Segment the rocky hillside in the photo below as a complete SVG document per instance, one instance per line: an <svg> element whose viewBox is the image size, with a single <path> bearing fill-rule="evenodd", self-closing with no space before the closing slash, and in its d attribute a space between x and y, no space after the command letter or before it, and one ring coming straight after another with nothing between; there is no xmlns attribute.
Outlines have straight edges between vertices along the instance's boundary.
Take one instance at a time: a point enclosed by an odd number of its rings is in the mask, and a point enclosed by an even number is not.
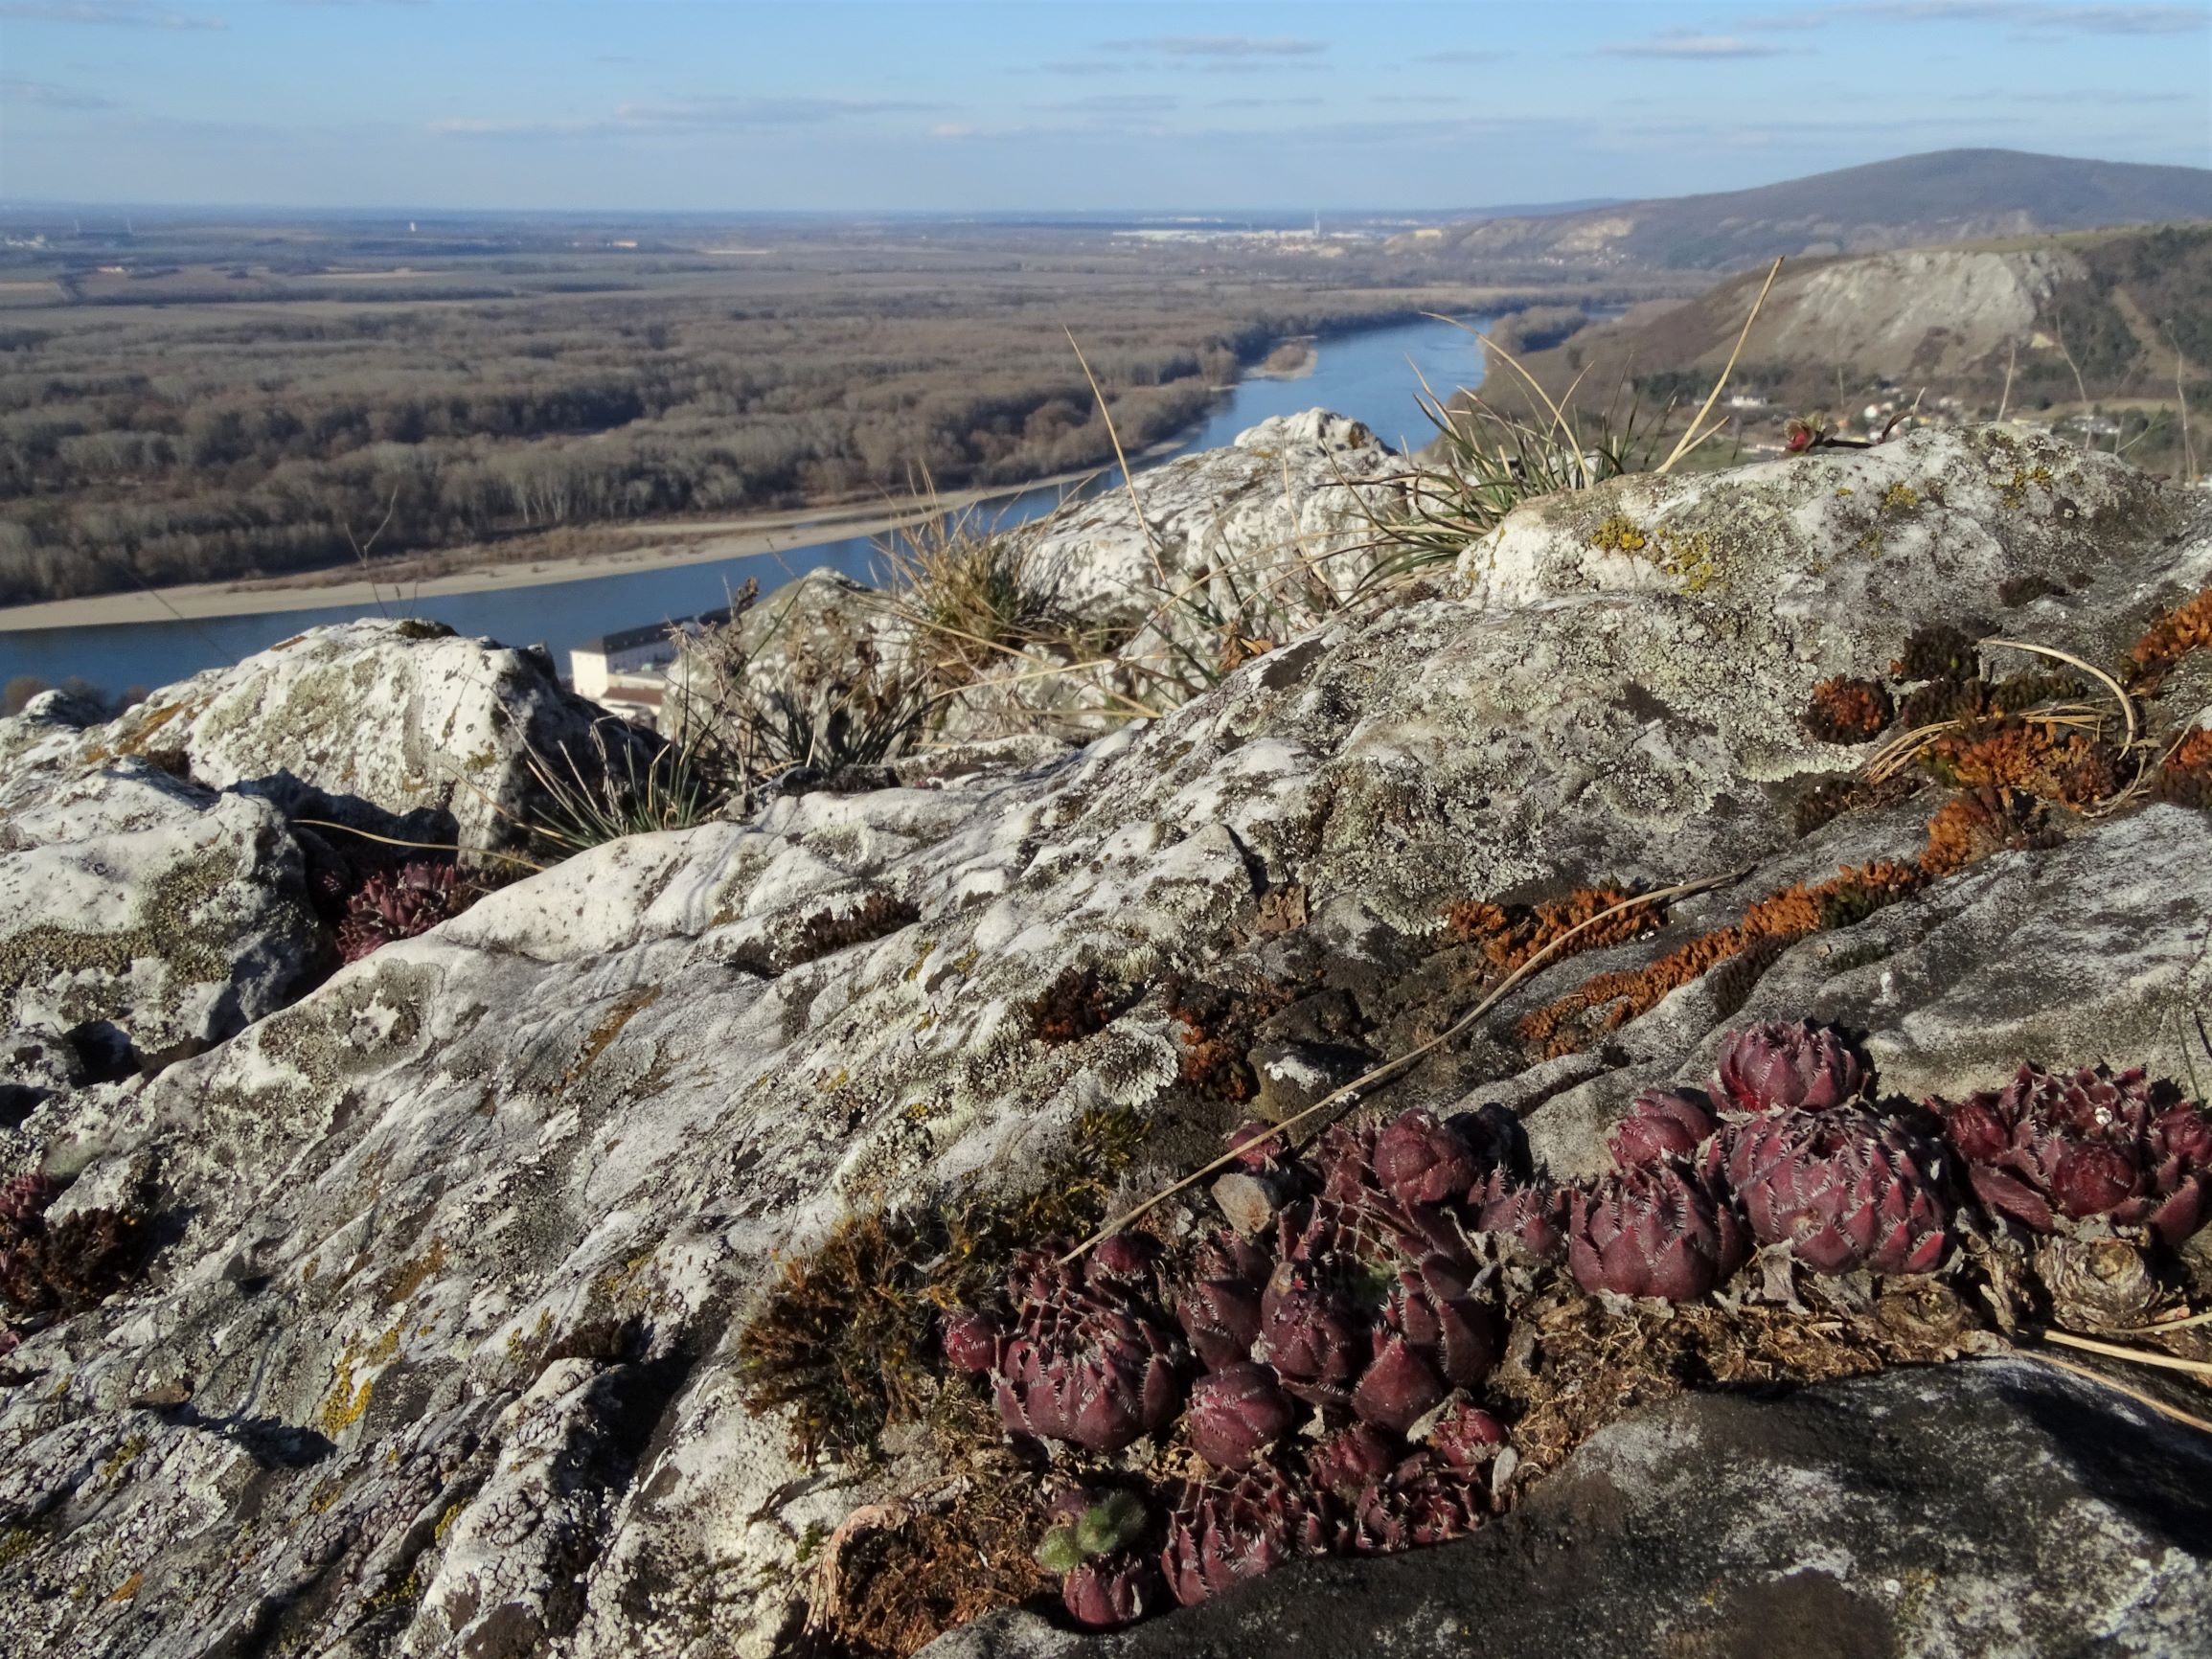
<svg viewBox="0 0 2212 1659"><path fill-rule="evenodd" d="M2173 397L2178 350L2183 383L2201 389L2212 373L2212 227L2199 227L1881 254L1786 264L1752 327L1730 384L1769 394L1833 398L1838 375L1851 389L1884 381L1995 399L2011 368L2017 407L2080 398ZM1523 358L1546 383L1563 386L1586 368L1601 385L1623 375L1644 386L1702 393L1725 365L1764 283L1764 272L1732 279L1685 306L1649 307Z"/></svg>
<svg viewBox="0 0 2212 1659"><path fill-rule="evenodd" d="M1967 239L2212 218L2212 170L2092 161L1995 149L1959 149L1918 155L1822 173L1750 190L1619 204L1539 217L1495 217L1447 230L1441 238L1411 235L1394 240L1392 251L1408 258L1490 267L1500 261L1615 270L1742 270L1782 256L1803 257L1881 251Z"/></svg>
<svg viewBox="0 0 2212 1659"><path fill-rule="evenodd" d="M1992 428L1681 479L1635 478L1526 506L1448 566L1311 602L1148 719L1050 707L1060 735L925 747L861 772L791 771L730 820L616 838L557 862L523 830L547 809L532 761L592 721L531 656L403 623L320 629L98 724L53 693L0 726L0 1625L25 1652L236 1656L1019 1653L1516 1650L2173 1653L2212 1617L2204 1397L2168 1372L2053 1344L2069 1331L2202 1367L2212 1174L2198 1023L2212 973L2212 510L2109 459ZM1319 416L1198 460L1054 527L1054 565L1205 589L1261 550L1358 549L1400 461ZM1235 1131L1241 1159L1077 1263L1041 1258L1209 1161ZM1285 1145L1251 1127L1328 1102ZM992 718L1036 711L1004 680Z"/></svg>

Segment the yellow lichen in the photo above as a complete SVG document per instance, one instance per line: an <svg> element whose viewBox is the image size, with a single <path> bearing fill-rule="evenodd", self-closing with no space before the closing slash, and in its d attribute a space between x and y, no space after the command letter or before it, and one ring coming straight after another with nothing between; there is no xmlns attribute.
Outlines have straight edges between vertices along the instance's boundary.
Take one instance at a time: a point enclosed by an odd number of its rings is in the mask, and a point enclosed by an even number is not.
<svg viewBox="0 0 2212 1659"><path fill-rule="evenodd" d="M376 1369L389 1363L398 1353L400 1328L397 1325L365 1348L350 1339L332 1364L333 1387L317 1411L315 1421L333 1440L360 1420L369 1405L376 1376L355 1376L356 1369Z"/></svg>
<svg viewBox="0 0 2212 1659"><path fill-rule="evenodd" d="M387 1307L405 1302L426 1282L444 1270L446 1261L445 1247L442 1239L434 1239L429 1248L417 1258L402 1263L383 1289L380 1299Z"/></svg>
<svg viewBox="0 0 2212 1659"><path fill-rule="evenodd" d="M1617 514L1605 519L1589 536L1589 545L1603 551L1638 554L1649 544L1646 534L1627 517Z"/></svg>
<svg viewBox="0 0 2212 1659"><path fill-rule="evenodd" d="M148 1443L144 1436L134 1434L124 1441L109 1457L103 1462L99 1473L103 1482L112 1481L144 1452Z"/></svg>
<svg viewBox="0 0 2212 1659"><path fill-rule="evenodd" d="M1882 497L1882 508L1893 511L1907 511L1917 506L1920 499L1918 492L1909 485L1900 482L1891 486Z"/></svg>

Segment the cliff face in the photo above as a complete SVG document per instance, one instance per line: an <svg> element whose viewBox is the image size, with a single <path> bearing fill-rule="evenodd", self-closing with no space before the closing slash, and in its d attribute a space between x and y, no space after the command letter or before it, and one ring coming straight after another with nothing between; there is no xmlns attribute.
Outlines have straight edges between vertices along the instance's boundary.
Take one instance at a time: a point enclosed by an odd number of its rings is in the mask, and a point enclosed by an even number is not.
<svg viewBox="0 0 2212 1659"><path fill-rule="evenodd" d="M129 1204L148 1218L146 1276L65 1317L23 1318L0 1393L0 1622L27 1650L122 1654L768 1653L824 1614L850 1517L916 1515L952 1487L929 1439L894 1426L861 1457L800 1457L738 1334L787 1270L856 1211L1024 1193L1106 1112L1139 1132L1115 1192L1137 1195L1202 1162L1245 1105L1206 1085L1192 1011L1209 997L1265 1102L1431 1038L1477 998L1487 968L1445 921L1452 907L1740 874L1668 911L1663 930L1549 966L1383 1093L1380 1108L1503 1106L1558 1177L1601 1168L1604 1133L1641 1085L1703 1075L1723 1032L1758 1018L1808 1016L1850 1027L1892 1091L1958 1095L2000 1082L2018 1060L2184 1062L2176 1022L2212 982L2212 818L2118 785L1856 914L1797 929L1546 1044L1526 1022L1607 971L1633 974L1777 893L1926 851L1938 796L1868 789L1822 820L1797 805L1862 756L1807 735L1808 697L1834 676L1881 677L1933 626L1995 633L2116 664L2156 613L2212 583L2212 512L2107 459L1990 429L1684 480L1633 479L1527 508L1430 583L1400 586L1263 653L1167 716L1012 761L904 764L888 787L779 796L750 819L603 844L335 971L312 818L464 817L514 782L519 738L588 719L516 654L384 623L322 631L92 728L53 698L0 728L10 770L1 832L1 1166L75 1178L49 1216ZM2072 1383L1994 1381L1970 1360L1955 1401L1938 1379L1851 1411L1973 1411L1989 1457L2036 1458L2034 1388L2151 1454L2037 1515L1993 1482L1984 1501L2007 1520L1977 1598L1887 1595L1879 1611L1900 1651L1971 1649L1995 1606L2034 1594L2024 1649L2111 1633L2137 1652L2212 1613L2204 1547L2157 1493L2186 1431ZM1750 1471L1706 1494L1718 1514L1791 1459L1871 1481L1861 1443L1760 1449L1740 1403L1697 1427ZM1824 1511L1811 1501L1715 1557L1739 1588L1825 1549ZM2212 674L2198 651L2130 711L2162 745L2212 716ZM1096 572L1152 543L1126 499L1103 499L1060 548ZM1587 1493L1676 1429L1622 1429L1552 1478ZM359 694L356 718L301 726L295 663ZM1047 1651L1063 1640L1032 1619L955 1641ZM1255 477L1252 501L1186 513L1191 550L1230 514L1271 511ZM1268 1619L1291 1619L1312 1568L1265 1580ZM2079 1533L2098 1545L2056 1585L2038 1563ZM1736 1632L1764 1616L1745 1588Z"/></svg>

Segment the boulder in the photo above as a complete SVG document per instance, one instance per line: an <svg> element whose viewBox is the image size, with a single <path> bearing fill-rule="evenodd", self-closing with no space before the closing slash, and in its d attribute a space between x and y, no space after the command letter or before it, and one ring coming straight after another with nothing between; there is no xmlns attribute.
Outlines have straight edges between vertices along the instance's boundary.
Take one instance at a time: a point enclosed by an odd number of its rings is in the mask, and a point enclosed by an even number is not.
<svg viewBox="0 0 2212 1659"><path fill-rule="evenodd" d="M1699 1394L1638 1412L1601 1430L1507 1516L1462 1541L1393 1557L1298 1563L1189 1609L1108 1638L1081 1638L1026 1610L996 1613L923 1649L930 1659L1174 1659L1190 1654L1362 1654L1386 1659L1572 1652L1581 1659L1641 1659L1653 1653L1805 1659L2004 1659L2088 1651L2155 1659L2196 1650L2212 1611L2212 1443L2101 1387L2024 1360L1990 1360L1812 1387L1779 1399Z"/></svg>
<svg viewBox="0 0 2212 1659"><path fill-rule="evenodd" d="M469 848L514 844L540 791L530 766L532 753L551 761L566 745L588 766L593 728L608 718L603 711L564 691L543 654L503 648L427 622L365 619L308 630L230 668L212 670L153 693L114 720L79 729L35 703L13 721L0 722L0 753L21 757L0 793L0 811L34 800L55 779L125 758L143 758L210 787L259 794L280 806L377 828L419 814L422 839L453 838ZM610 723L611 741L628 742L628 727Z"/></svg>
<svg viewBox="0 0 2212 1659"><path fill-rule="evenodd" d="M137 761L124 761L74 778L34 807L0 819L0 1053L14 1052L27 1088L65 1081L70 1073L157 1067L215 1044L285 1004L300 982L324 965L325 936L306 896L300 852L276 809L265 801L199 788ZM62 1052L64 1041L78 1058L74 1069Z"/></svg>

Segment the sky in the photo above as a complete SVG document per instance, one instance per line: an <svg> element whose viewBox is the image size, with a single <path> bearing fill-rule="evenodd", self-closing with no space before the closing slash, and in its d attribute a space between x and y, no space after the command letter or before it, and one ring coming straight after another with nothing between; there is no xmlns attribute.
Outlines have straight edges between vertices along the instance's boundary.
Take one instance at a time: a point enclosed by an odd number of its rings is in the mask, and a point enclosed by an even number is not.
<svg viewBox="0 0 2212 1659"><path fill-rule="evenodd" d="M1329 209L1410 212L1733 189L1922 150L1985 146L2139 162L2212 166L2212 0L2089 4L2018 0L1580 3L1576 0L1334 0L1329 4L1082 4L1072 0L0 0L0 200L412 209L946 212Z"/></svg>

